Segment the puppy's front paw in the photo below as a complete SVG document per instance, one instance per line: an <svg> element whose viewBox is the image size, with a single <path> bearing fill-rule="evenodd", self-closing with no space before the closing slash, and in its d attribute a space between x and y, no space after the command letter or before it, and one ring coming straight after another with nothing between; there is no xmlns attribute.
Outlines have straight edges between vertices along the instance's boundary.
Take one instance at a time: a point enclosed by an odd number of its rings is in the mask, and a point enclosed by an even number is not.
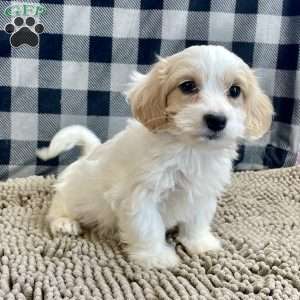
<svg viewBox="0 0 300 300"><path fill-rule="evenodd" d="M168 246L165 246L155 250L150 248L146 250L144 249L140 249L136 250L129 249L129 257L138 264L147 268L172 268L179 264L180 259L179 258L176 253L174 249Z"/></svg>
<svg viewBox="0 0 300 300"><path fill-rule="evenodd" d="M220 241L216 238L209 232L207 232L196 239L190 239L186 237L183 237L179 238L180 243L192 254L198 254L203 253L209 251L217 251L222 249L222 246Z"/></svg>
<svg viewBox="0 0 300 300"><path fill-rule="evenodd" d="M55 219L50 222L50 229L52 234L55 235L56 235L60 233L72 235L78 235L81 233L81 229L79 223L76 221L69 218L64 217L60 217L60 218Z"/></svg>

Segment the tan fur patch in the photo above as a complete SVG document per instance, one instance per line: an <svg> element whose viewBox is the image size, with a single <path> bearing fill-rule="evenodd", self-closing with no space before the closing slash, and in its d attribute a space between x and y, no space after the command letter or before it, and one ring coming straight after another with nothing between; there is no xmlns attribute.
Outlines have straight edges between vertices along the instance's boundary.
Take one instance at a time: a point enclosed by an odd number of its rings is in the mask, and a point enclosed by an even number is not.
<svg viewBox="0 0 300 300"><path fill-rule="evenodd" d="M150 72L137 82L133 86L127 93L131 105L133 116L142 123L146 127L151 131L172 127L172 117L185 105L190 101L191 103L191 95L183 95L180 91L176 89L179 83L185 80L195 80L200 81L199 76L191 65L181 56L174 55L166 59L161 58L153 67ZM196 101L194 95L193 99Z"/></svg>
<svg viewBox="0 0 300 300"><path fill-rule="evenodd" d="M164 59L155 64L150 72L143 78L139 82L135 83L133 87L128 91L128 97L130 100L133 116L138 120L146 127L151 130L165 127L167 120L165 112L166 104L166 95L163 87L164 85L164 69L166 66Z"/></svg>
<svg viewBox="0 0 300 300"><path fill-rule="evenodd" d="M246 99L245 106L247 115L246 118L246 123L247 133L249 137L255 139L259 138L265 134L269 129L271 125L273 113L273 107L269 98L267 95L265 95L259 86L256 78L254 74L250 73L248 77L248 94L246 95Z"/></svg>

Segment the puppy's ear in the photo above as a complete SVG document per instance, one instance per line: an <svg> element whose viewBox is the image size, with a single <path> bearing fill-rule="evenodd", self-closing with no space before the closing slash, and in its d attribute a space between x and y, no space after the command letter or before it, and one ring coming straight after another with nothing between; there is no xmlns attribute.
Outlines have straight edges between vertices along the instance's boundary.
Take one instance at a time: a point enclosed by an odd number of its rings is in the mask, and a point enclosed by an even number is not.
<svg viewBox="0 0 300 300"><path fill-rule="evenodd" d="M248 77L248 83L249 85L248 90L248 94L246 97L246 133L248 138L253 139L257 139L263 136L269 129L271 125L272 121L273 111L273 107L270 100L268 96L264 94L260 87L254 74L251 72Z"/></svg>
<svg viewBox="0 0 300 300"><path fill-rule="evenodd" d="M167 64L167 60L159 58L159 61L156 63L148 74L144 75L136 73L132 77L133 81L129 89L126 94L130 104L133 116L143 124L144 126L153 131L157 129L165 128L167 121L165 112L166 106L166 88L164 85L166 80Z"/></svg>

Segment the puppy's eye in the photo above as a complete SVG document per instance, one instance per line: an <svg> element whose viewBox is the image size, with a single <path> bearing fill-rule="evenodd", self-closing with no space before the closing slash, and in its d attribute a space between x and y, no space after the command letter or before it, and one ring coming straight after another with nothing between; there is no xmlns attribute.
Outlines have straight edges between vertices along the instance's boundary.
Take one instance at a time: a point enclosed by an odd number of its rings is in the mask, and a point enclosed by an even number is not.
<svg viewBox="0 0 300 300"><path fill-rule="evenodd" d="M179 90L180 89L182 93L186 94L190 94L197 93L199 90L194 81L186 81L182 82L179 86Z"/></svg>
<svg viewBox="0 0 300 300"><path fill-rule="evenodd" d="M236 85L233 85L229 88L228 92L228 96L232 98L237 98L239 97L241 92L241 88L240 87Z"/></svg>

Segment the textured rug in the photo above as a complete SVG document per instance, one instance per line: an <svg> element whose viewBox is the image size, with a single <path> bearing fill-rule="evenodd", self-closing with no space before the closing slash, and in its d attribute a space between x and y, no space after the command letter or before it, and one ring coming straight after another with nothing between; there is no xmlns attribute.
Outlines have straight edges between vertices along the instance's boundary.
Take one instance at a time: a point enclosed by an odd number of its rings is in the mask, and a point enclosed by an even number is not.
<svg viewBox="0 0 300 300"><path fill-rule="evenodd" d="M300 167L286 169L235 174L231 185L220 201L213 227L215 233L223 242L225 249L217 253L208 253L197 256L191 256L179 245L175 246L183 263L173 270L145 270L128 261L121 248L115 240L102 240L90 231L77 239L66 235L52 239L44 223L44 216L53 194L52 184L55 178L32 177L25 179L10 180L0 185L0 299L118 299L226 299L300 299Z"/></svg>

